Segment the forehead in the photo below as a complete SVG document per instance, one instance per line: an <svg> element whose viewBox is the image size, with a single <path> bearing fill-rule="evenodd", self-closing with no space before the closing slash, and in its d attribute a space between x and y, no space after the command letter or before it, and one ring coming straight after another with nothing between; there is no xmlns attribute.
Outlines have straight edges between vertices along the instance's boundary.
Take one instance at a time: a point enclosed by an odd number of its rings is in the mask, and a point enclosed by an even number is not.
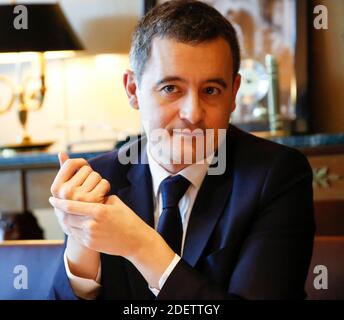
<svg viewBox="0 0 344 320"><path fill-rule="evenodd" d="M226 79L231 78L233 69L232 62L232 57L231 50L228 43L221 37L208 41L195 44L181 42L174 39L166 38L154 38L152 42L151 53L150 57L146 65L145 71L143 75L149 78L156 78L168 76L178 76L192 80L202 80L202 78L221 77Z"/></svg>

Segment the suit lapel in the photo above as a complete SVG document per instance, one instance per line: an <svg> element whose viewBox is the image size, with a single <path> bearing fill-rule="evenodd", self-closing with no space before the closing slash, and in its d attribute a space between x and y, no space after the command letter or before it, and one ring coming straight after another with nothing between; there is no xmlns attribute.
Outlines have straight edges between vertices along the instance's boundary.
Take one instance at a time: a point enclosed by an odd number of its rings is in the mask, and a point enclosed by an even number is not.
<svg viewBox="0 0 344 320"><path fill-rule="evenodd" d="M204 180L196 198L187 229L183 254L183 259L187 261L191 266L195 266L205 247L222 213L231 193L232 185L230 162L229 152L230 146L230 138L227 133L226 142L226 151L227 167L225 173L221 175L207 175ZM117 193L121 200L125 203L149 225L154 228L153 195L152 180L147 158L146 152L144 149L142 156L141 162L130 167L127 174L127 182ZM132 294L138 299L152 298L154 296L149 289L146 281L133 265L128 262L127 270Z"/></svg>
<svg viewBox="0 0 344 320"><path fill-rule="evenodd" d="M149 166L145 161L141 161L143 162L131 166L127 174L128 184L120 189L118 190L117 194L122 200L124 202L149 225L154 228L153 196L152 191L152 180L150 171Z"/></svg>
<svg viewBox="0 0 344 320"><path fill-rule="evenodd" d="M226 142L226 171L221 175L207 175L204 180L196 198L190 217L185 240L183 255L183 259L188 262L191 266L195 266L203 251L225 207L226 203L228 203L232 187L231 168L229 168L231 162L229 157L230 141L229 135L227 133Z"/></svg>

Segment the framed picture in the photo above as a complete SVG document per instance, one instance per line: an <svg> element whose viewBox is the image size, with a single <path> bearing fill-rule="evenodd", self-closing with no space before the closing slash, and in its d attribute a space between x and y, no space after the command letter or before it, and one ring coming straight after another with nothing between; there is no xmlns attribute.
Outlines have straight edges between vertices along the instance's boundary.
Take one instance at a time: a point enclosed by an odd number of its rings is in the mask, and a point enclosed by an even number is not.
<svg viewBox="0 0 344 320"><path fill-rule="evenodd" d="M279 111L287 129L294 133L307 133L310 129L310 111L308 105L308 43L307 34L308 18L308 1L286 0L200 0L214 7L231 22L236 30L240 44L242 61L240 72L243 78L237 101L237 109L232 115L231 122L248 131L269 131L268 114L268 88L267 71L265 60L268 54L273 56L277 62L278 69L279 95ZM166 2L166 0L146 1L147 7Z"/></svg>

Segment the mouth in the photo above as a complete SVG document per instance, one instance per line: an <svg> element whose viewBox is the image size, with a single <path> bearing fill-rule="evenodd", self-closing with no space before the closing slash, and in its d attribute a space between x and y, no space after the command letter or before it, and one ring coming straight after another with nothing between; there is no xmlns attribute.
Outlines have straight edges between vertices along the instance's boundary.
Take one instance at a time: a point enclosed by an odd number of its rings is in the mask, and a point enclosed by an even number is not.
<svg viewBox="0 0 344 320"><path fill-rule="evenodd" d="M183 136L190 137L204 136L204 134L203 130L199 129L192 131L189 129L173 129L172 134L173 135Z"/></svg>

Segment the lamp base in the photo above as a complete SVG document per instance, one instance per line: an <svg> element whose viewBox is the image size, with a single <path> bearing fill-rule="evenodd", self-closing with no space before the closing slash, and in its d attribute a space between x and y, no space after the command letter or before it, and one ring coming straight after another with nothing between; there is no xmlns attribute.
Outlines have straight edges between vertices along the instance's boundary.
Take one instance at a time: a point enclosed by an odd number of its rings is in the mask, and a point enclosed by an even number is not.
<svg viewBox="0 0 344 320"><path fill-rule="evenodd" d="M37 142L33 141L29 140L31 141L24 141L20 143L15 144L1 145L0 146L0 151L9 150L18 152L33 151L37 150L38 151L43 151L49 147L55 142L53 141L43 141Z"/></svg>

